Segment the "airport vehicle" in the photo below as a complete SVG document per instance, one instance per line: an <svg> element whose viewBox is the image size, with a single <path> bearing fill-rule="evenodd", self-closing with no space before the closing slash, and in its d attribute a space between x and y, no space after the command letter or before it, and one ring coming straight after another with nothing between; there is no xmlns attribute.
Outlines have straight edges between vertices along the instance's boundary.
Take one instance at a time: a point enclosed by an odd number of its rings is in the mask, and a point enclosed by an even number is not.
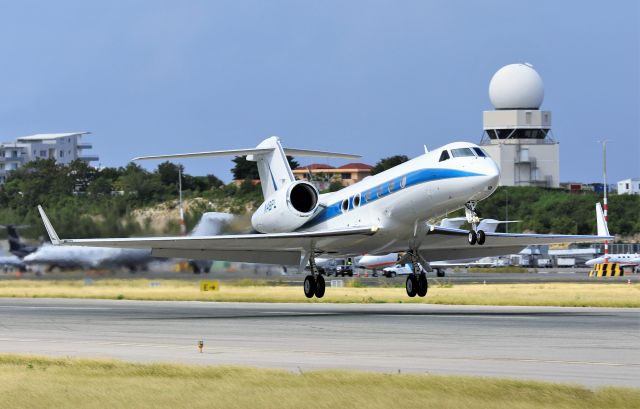
<svg viewBox="0 0 640 409"><path fill-rule="evenodd" d="M397 264L393 266L384 268L383 271L383 276L391 278L398 276L413 274L413 268L410 263L405 264ZM420 265L420 272L426 272Z"/></svg>
<svg viewBox="0 0 640 409"><path fill-rule="evenodd" d="M345 276L349 276L349 277L353 276L353 266L352 264L344 263L345 264L340 264L336 265L335 270L335 275L344 277Z"/></svg>
<svg viewBox="0 0 640 409"><path fill-rule="evenodd" d="M256 148L141 157L134 160L229 156L246 155L247 159L257 162L264 201L252 215L251 223L256 233L197 237L159 237L91 239L60 239L42 207L39 211L53 244L65 246L95 246L150 249L153 256L195 258L291 265L298 265L301 272L308 263L311 273L304 278L304 296L321 298L325 292L325 282L315 263L316 256L351 257L363 254L383 254L405 252L400 263L411 261L414 271L406 279L406 291L409 297L426 295L428 288L427 276L419 270L419 265L432 272L429 260L463 259L515 253L528 245L612 240L610 235L555 235L492 233L478 229L479 218L476 209L478 203L493 193L499 181L499 170L495 162L476 144L464 142L454 142L420 155L415 158L335 192L320 195L311 182L295 180L285 155L332 157L352 159L358 156L348 154L283 148L278 137L270 137L259 144ZM428 220L439 217L459 208L464 208L471 230L442 227L430 224Z"/></svg>
<svg viewBox="0 0 640 409"><path fill-rule="evenodd" d="M557 258L557 266L560 267L571 268L575 267L576 263L576 259L574 258Z"/></svg>

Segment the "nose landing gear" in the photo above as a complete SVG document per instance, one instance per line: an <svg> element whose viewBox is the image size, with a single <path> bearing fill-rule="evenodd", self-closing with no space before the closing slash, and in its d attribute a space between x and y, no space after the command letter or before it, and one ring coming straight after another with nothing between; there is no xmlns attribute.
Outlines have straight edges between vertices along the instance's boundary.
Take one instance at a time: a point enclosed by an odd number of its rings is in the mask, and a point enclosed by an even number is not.
<svg viewBox="0 0 640 409"><path fill-rule="evenodd" d="M470 201L465 204L465 214L468 222L471 224L472 228L469 232L468 237L468 241L470 245L478 244L479 245L484 245L486 237L484 230L477 230L477 225L480 221L479 213L476 211L477 201Z"/></svg>

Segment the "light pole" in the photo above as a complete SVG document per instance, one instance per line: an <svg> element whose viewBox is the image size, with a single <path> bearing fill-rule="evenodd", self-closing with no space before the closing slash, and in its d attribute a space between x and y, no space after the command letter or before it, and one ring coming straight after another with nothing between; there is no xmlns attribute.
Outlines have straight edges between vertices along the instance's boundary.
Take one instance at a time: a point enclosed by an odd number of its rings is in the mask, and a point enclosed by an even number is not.
<svg viewBox="0 0 640 409"><path fill-rule="evenodd" d="M179 174L178 174L179 196L179 201L180 223L180 231L181 235L186 235L186 226L184 216L183 204L182 189L182 166L178 164L178 168Z"/></svg>
<svg viewBox="0 0 640 409"><path fill-rule="evenodd" d="M608 189L606 171L606 145L609 140L603 140L598 142L602 144L603 152L603 183L604 181L603 192L604 196L603 201L603 214L605 225L609 226L608 225ZM608 264L608 253L609 255L608 247L608 239L604 243L604 258L605 256L604 262Z"/></svg>
<svg viewBox="0 0 640 409"><path fill-rule="evenodd" d="M509 233L508 227L509 229L509 222L508 224L509 219L508 212L508 204L509 206L508 197L508 189L506 186L505 188L506 201L505 206L505 221L507 221L507 223L505 223L505 229L506 233Z"/></svg>

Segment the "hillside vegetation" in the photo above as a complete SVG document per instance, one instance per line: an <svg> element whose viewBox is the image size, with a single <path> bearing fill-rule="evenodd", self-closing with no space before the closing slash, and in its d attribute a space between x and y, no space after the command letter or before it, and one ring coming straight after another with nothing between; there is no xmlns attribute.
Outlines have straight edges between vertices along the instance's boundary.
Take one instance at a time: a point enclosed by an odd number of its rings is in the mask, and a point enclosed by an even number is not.
<svg viewBox="0 0 640 409"><path fill-rule="evenodd" d="M11 173L6 183L0 189L0 223L26 225L22 232L25 237L34 239L47 237L36 208L39 203L43 205L61 237L110 237L152 234L177 234L179 230L177 201L178 195L178 166L167 162L160 164L155 171L149 172L134 164L119 168L94 169L79 160L67 166L57 164L52 160L36 160ZM502 187L478 206L482 217L523 221L508 228L513 232L588 234L596 233L594 205L601 200L601 195L591 192L571 193L564 190L527 187ZM204 211L221 211L239 214L249 213L263 201L260 186L252 183L251 172L246 163L240 161L233 170L235 175L247 177L241 184L225 184L214 175L200 176L183 175L183 189L185 201L187 227L191 229ZM628 237L640 232L640 196L610 195L610 232ZM460 211L448 216L462 215Z"/></svg>

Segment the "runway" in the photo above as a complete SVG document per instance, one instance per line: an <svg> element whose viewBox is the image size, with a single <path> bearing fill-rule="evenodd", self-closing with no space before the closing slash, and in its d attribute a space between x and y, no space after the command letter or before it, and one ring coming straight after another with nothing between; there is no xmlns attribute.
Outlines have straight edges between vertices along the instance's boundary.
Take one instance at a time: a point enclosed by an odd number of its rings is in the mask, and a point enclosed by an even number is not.
<svg viewBox="0 0 640 409"><path fill-rule="evenodd" d="M607 385L640 387L640 309L446 306L432 305L380 304L375 305L219 303L52 299L0 299L0 352L79 357L105 357L144 362L175 362L205 364L233 364L303 371L328 368L340 368L389 372L492 376L576 383L593 387ZM204 340L204 352L199 354L196 347L198 340Z"/></svg>

